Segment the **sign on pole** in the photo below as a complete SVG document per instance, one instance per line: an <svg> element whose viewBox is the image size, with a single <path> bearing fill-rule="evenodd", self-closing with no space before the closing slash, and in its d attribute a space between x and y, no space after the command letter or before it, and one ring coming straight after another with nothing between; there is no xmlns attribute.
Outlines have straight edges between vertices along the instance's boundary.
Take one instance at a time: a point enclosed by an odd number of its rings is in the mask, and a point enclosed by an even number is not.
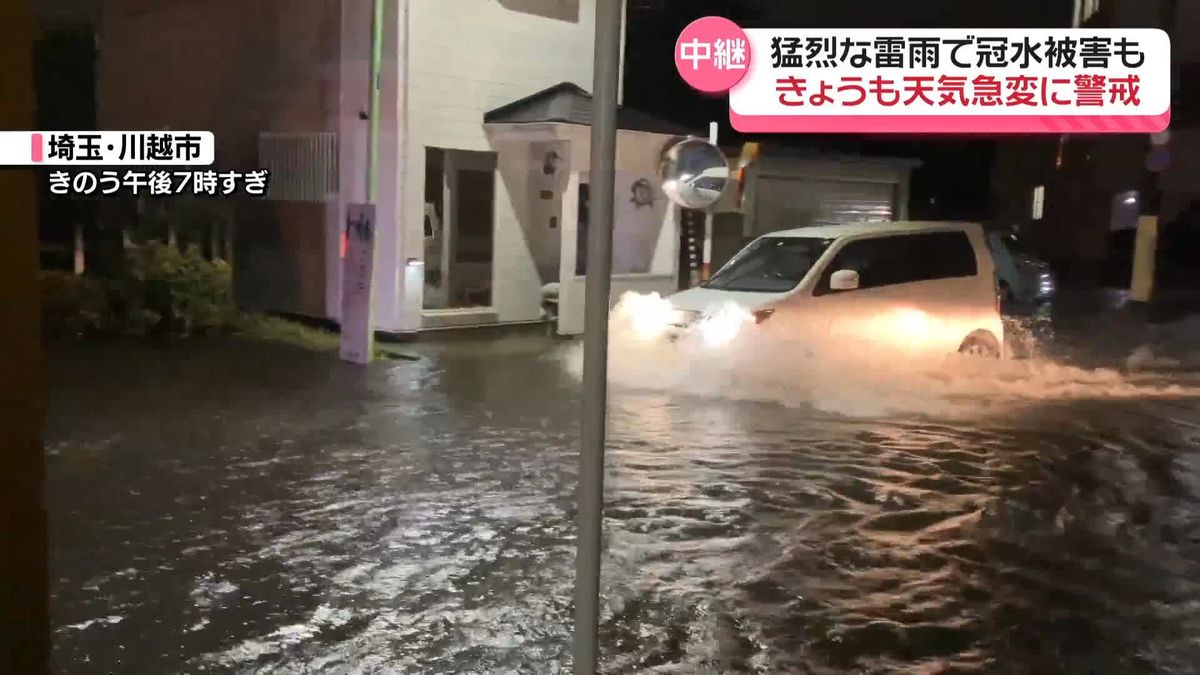
<svg viewBox="0 0 1200 675"><path fill-rule="evenodd" d="M340 357L346 361L362 364L370 363L373 355L373 336L371 312L371 302L374 260L375 206L371 204L348 204L345 226L346 250L343 263L341 314L341 340Z"/></svg>

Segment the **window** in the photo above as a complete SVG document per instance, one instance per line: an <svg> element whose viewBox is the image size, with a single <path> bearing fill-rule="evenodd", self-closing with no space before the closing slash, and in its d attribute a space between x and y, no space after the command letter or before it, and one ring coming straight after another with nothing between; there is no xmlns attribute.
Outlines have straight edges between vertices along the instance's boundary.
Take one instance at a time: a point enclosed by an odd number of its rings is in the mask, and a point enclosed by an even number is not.
<svg viewBox="0 0 1200 675"><path fill-rule="evenodd" d="M454 209L455 243L453 251L454 263L491 264L493 256L494 170L461 169L457 170L454 194Z"/></svg>
<svg viewBox="0 0 1200 675"><path fill-rule="evenodd" d="M974 248L966 234L960 231L924 234L913 236L914 254L910 259L922 265L923 275L917 274L916 281L972 277L978 274L978 266Z"/></svg>
<svg viewBox="0 0 1200 675"><path fill-rule="evenodd" d="M424 182L425 220L425 237L430 238L439 236L436 225L441 219L444 209L445 175L445 151L439 148L425 147L425 178Z"/></svg>
<svg viewBox="0 0 1200 675"><path fill-rule="evenodd" d="M865 289L925 281L975 276L979 272L974 249L967 235L960 231L952 231L870 238L848 243L842 248L824 271L813 294L820 295L831 293L828 282L834 272L844 269L855 270L859 275L860 289Z"/></svg>
<svg viewBox="0 0 1200 675"><path fill-rule="evenodd" d="M588 244L590 196L589 183L580 183L578 190L578 198L577 217L576 264L575 275L580 276L585 276L587 267L587 254Z"/></svg>
<svg viewBox="0 0 1200 675"><path fill-rule="evenodd" d="M1044 213L1044 209L1045 189L1044 185L1038 185L1033 190L1031 212L1031 216L1033 220L1042 220Z"/></svg>
<svg viewBox="0 0 1200 675"><path fill-rule="evenodd" d="M427 239L434 239L440 236L441 232L440 221L437 206L431 202L426 202L424 216L424 237Z"/></svg>
<svg viewBox="0 0 1200 675"><path fill-rule="evenodd" d="M808 273L816 262L832 243L830 239L791 237L763 237L753 242L732 258L702 286L713 289L747 292L786 292L796 287Z"/></svg>

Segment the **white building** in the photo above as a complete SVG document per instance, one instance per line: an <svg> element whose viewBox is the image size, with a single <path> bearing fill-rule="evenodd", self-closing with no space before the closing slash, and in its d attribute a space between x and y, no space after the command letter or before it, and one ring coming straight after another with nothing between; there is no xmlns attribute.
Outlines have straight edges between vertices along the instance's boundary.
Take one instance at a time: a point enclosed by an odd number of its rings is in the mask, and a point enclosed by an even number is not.
<svg viewBox="0 0 1200 675"><path fill-rule="evenodd" d="M559 280L563 251L572 258L578 183L586 182L587 134L578 109L548 125L501 117L496 125L485 125L484 114L515 103L586 106L593 73L595 0L385 0L379 110L375 315L377 329L401 334L450 325L540 320L541 286ZM195 128L215 131L219 169L271 169L270 201L240 204L234 273L240 303L252 309L336 320L339 311L343 220L347 204L365 200L373 0L191 0L185 3L156 0L105 0L99 24L98 104L101 127L120 129ZM623 132L621 171L653 180L654 156L667 135ZM658 233L669 215L661 198L636 210L637 220ZM649 275L643 250L627 252L637 259L625 265L618 249L618 265ZM547 148L557 152L556 173L542 174ZM144 105L153 92L156 105Z"/></svg>
<svg viewBox="0 0 1200 675"><path fill-rule="evenodd" d="M595 0L386 0L381 54L374 318L377 330L403 335L449 327L540 321L543 286L558 284L560 334L582 331L584 248L587 209ZM212 129L217 139L217 168L224 170L271 169L270 200L240 203L233 258L238 301L249 309L327 319L339 318L345 206L365 200L373 0L190 0L105 0L99 28L98 107L101 129ZM627 290L673 292L686 277L697 214L670 206L658 188L657 171L662 149L689 131L623 108L618 114L613 297ZM888 219L905 211L909 167L826 159L763 159L762 170L751 175L745 219L735 212L716 216L719 256L751 234L828 218ZM144 104L149 91L157 95L154 106Z"/></svg>
<svg viewBox="0 0 1200 675"><path fill-rule="evenodd" d="M583 279L576 276L578 219L581 190L586 200L595 0L396 0L388 4L382 77L375 317L378 330L405 333L446 327L542 321L542 287L559 282L565 321L571 322ZM619 122L616 243L614 251L615 291L628 287L666 292L676 289L677 217L655 186L659 152L679 129L623 109ZM339 296L341 215L347 203L364 199L366 122L360 113L366 105L371 1L342 1L339 193L327 211L326 306L335 319ZM634 183L648 200L631 200Z"/></svg>

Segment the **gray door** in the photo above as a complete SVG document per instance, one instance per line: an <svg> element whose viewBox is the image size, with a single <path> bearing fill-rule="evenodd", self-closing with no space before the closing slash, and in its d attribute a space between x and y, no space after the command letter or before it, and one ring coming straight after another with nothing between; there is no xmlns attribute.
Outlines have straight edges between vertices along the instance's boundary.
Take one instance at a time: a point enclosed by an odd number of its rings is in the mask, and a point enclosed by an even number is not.
<svg viewBox="0 0 1200 675"><path fill-rule="evenodd" d="M763 176L758 179L754 187L754 216L751 235L756 236L769 232L819 224L888 221L894 219L895 184L887 183Z"/></svg>

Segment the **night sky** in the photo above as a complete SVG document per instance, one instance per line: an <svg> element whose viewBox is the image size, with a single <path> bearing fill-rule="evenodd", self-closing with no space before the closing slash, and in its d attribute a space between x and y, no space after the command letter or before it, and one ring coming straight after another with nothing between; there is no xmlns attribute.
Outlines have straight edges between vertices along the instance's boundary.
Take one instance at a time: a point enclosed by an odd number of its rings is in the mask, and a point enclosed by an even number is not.
<svg viewBox="0 0 1200 675"><path fill-rule="evenodd" d="M891 28L964 28L1069 27L1073 0L840 0L628 0L628 16L624 104L703 131L711 120L721 122L721 143L748 141L728 125L727 97L707 98L690 89L676 73L673 58L674 43L681 30L694 19L710 15L726 16L744 27ZM912 190L912 218L976 219L988 217L990 170L996 139L957 137L778 135L759 139L774 144L796 145L840 152L911 157L922 160L925 166L915 175Z"/></svg>
<svg viewBox="0 0 1200 675"><path fill-rule="evenodd" d="M721 142L735 144L745 140L728 125L727 97L706 98L686 86L674 69L673 46L681 29L694 19L710 15L726 16L745 27L881 28L945 28L1068 27L1074 0L628 0L624 104L704 132L709 121L721 122ZM889 155L920 159L925 165L913 176L911 217L937 219L973 219L987 217L990 207L989 183L993 152L998 140L975 136L971 138L878 136L777 135L759 139L777 145L794 145L870 155ZM99 0L39 0L34 4L44 19L94 14Z"/></svg>

